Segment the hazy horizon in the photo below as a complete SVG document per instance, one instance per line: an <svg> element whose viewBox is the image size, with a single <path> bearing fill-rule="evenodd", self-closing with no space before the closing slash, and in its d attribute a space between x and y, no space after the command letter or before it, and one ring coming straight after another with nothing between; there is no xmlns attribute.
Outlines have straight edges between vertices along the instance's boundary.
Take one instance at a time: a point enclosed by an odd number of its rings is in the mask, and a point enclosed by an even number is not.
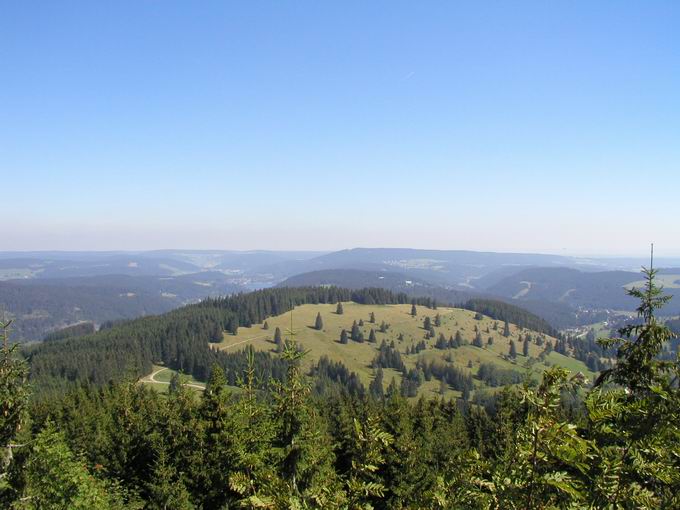
<svg viewBox="0 0 680 510"><path fill-rule="evenodd" d="M645 256L652 241L660 257L679 256L680 178L680 4L597 2L497 4L318 3L264 4L118 2L114 4L70 3L6 4L0 24L0 46L5 71L0 99L0 169L3 185L1 250L287 249L329 251L357 246L382 246L594 256Z"/></svg>
<svg viewBox="0 0 680 510"><path fill-rule="evenodd" d="M418 248L407 246L354 246L341 248L334 250L308 249L283 249L261 248L247 249L172 247L148 249L70 249L0 250L0 255L23 254L36 254L59 253L63 254L74 253L101 254L137 254L159 252L197 252L208 253L213 252L254 253L300 253L321 255L341 251L364 250L414 250L452 252L488 253L527 255L551 255L587 259L636 259L647 260L650 256L649 248L646 254L642 253L629 255L581 253L566 253L519 251L481 250L461 248L448 249L444 248L430 248L426 247ZM661 260L680 259L680 255L664 253L659 253L655 246L654 260Z"/></svg>

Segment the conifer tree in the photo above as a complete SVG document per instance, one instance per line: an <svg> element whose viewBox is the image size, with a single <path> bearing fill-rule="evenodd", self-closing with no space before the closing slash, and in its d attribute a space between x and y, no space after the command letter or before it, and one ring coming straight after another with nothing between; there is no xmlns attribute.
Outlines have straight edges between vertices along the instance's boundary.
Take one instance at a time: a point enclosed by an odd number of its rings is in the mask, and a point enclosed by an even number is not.
<svg viewBox="0 0 680 510"><path fill-rule="evenodd" d="M275 327L274 340L275 345L276 343L277 348L277 352L281 353L283 350L283 344L281 331L279 327Z"/></svg>
<svg viewBox="0 0 680 510"><path fill-rule="evenodd" d="M503 336L505 337L509 337L511 333L510 334L510 329L508 321L506 320L504 323Z"/></svg>
<svg viewBox="0 0 680 510"><path fill-rule="evenodd" d="M227 383L224 371L218 364L213 364L209 379L206 385L205 395L212 395L219 396L223 391Z"/></svg>
<svg viewBox="0 0 680 510"><path fill-rule="evenodd" d="M429 331L431 327L431 320L429 316L427 316L424 318L423 329L426 329L424 330Z"/></svg>
<svg viewBox="0 0 680 510"><path fill-rule="evenodd" d="M29 457L24 471L25 483L21 500L27 503L15 508L42 509L81 509L122 510L124 506L120 495L106 487L105 483L91 475L86 468L69 447L63 433L57 432L51 423L36 436L30 447Z"/></svg>
<svg viewBox="0 0 680 510"><path fill-rule="evenodd" d="M377 341L375 333L376 332L372 329L371 328L369 335L369 339L368 341L372 343L376 343Z"/></svg>
<svg viewBox="0 0 680 510"><path fill-rule="evenodd" d="M351 330L351 339L354 341L359 341L359 339L360 331L356 321L356 319L353 323Z"/></svg>
<svg viewBox="0 0 680 510"><path fill-rule="evenodd" d="M530 356L529 355L529 346L530 342L528 337L525 337L523 344L523 355L526 357Z"/></svg>
<svg viewBox="0 0 680 510"><path fill-rule="evenodd" d="M376 322L375 316L374 312L371 312L369 318L369 322L373 324Z"/></svg>
<svg viewBox="0 0 680 510"><path fill-rule="evenodd" d="M0 322L0 370L0 496L2 491L2 483L7 474L7 470L11 467L14 455L12 441L22 428L28 403L29 393L27 382L29 372L25 361L14 354L18 344L9 346L9 333L12 321L10 321Z"/></svg>
<svg viewBox="0 0 680 510"><path fill-rule="evenodd" d="M323 328L323 323L322 318L320 312L318 312L315 321L315 329L319 331L321 331Z"/></svg>
<svg viewBox="0 0 680 510"><path fill-rule="evenodd" d="M348 335L346 330L344 329L342 329L340 336L340 343L343 344L348 344Z"/></svg>
<svg viewBox="0 0 680 510"><path fill-rule="evenodd" d="M377 399L381 399L384 397L383 380L383 371L381 367L376 368L374 373L374 377L369 386L369 392L373 398Z"/></svg>
<svg viewBox="0 0 680 510"><path fill-rule="evenodd" d="M214 343L218 343L222 341L223 339L223 332L221 327L219 323L216 322L213 326L212 333L211 331L210 341Z"/></svg>
<svg viewBox="0 0 680 510"><path fill-rule="evenodd" d="M338 302L337 305L336 310L336 314L339 315L343 315L344 313L342 302Z"/></svg>
<svg viewBox="0 0 680 510"><path fill-rule="evenodd" d="M169 388L168 390L169 394L175 394L180 390L181 386L181 381L179 373L175 372L174 372L171 377L169 384Z"/></svg>
<svg viewBox="0 0 680 510"><path fill-rule="evenodd" d="M517 357L517 354L515 342L512 340L510 341L509 352L509 356L514 359Z"/></svg>
<svg viewBox="0 0 680 510"><path fill-rule="evenodd" d="M482 348L483 346L483 341L480 333L478 331L473 342L473 345L477 347Z"/></svg>
<svg viewBox="0 0 680 510"><path fill-rule="evenodd" d="M415 303L413 303L411 309L411 316L415 317L417 314L416 306Z"/></svg>
<svg viewBox="0 0 680 510"><path fill-rule="evenodd" d="M261 329L266 330L270 329L269 328L269 325L267 321L264 321L263 328Z"/></svg>

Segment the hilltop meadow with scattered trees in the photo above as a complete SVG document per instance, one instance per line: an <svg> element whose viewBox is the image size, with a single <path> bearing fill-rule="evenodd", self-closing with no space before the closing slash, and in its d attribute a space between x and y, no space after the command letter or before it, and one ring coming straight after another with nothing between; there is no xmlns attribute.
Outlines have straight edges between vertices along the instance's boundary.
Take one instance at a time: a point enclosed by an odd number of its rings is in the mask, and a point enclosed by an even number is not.
<svg viewBox="0 0 680 510"><path fill-rule="evenodd" d="M14 509L419 509L469 509L680 508L680 367L671 330L657 320L655 313L667 300L654 282L655 271L649 270L645 288L628 292L639 301L640 321L621 330L619 336L579 347L591 355L610 359L593 382L559 367L548 368L538 384L517 380L514 375L485 364L481 374L490 386L505 386L483 402L457 398L409 399L400 387L372 384L368 391L342 363L324 358L305 371L307 353L283 330L273 331L280 344L275 355L250 348L228 353L210 346L223 339L223 330L233 333L304 304L327 303L340 315L347 313L338 302L411 305L411 298L377 289L354 291L333 288L275 289L208 301L165 314L122 323L93 334L59 339L23 350L6 340L12 324L2 324L5 335L0 360L0 507ZM208 382L200 395L175 380L165 395L137 382L157 361ZM539 329L534 317L487 302L469 306L475 313L495 315L502 335L510 322ZM376 378L385 370L400 369L400 353L385 342L375 360ZM449 373L445 380L465 388L469 383L465 372ZM419 306L437 308L430 300L412 302L414 314ZM443 349L458 339L434 337ZM325 327L321 315L310 327L318 331ZM526 345L516 344L514 355L519 357ZM482 346L489 340L479 331Z"/></svg>

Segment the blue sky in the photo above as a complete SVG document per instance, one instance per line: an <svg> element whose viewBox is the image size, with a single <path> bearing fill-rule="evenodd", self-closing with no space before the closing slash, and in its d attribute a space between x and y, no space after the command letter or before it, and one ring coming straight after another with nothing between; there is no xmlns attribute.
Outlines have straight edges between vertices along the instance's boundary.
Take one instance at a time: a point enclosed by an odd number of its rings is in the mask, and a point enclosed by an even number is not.
<svg viewBox="0 0 680 510"><path fill-rule="evenodd" d="M653 240L660 255L680 255L680 2L182 2L160 1L100 2L21 2L0 4L0 170L4 191L0 209L3 220L0 250L203 248L335 249L359 246L389 246L616 255L644 254Z"/></svg>

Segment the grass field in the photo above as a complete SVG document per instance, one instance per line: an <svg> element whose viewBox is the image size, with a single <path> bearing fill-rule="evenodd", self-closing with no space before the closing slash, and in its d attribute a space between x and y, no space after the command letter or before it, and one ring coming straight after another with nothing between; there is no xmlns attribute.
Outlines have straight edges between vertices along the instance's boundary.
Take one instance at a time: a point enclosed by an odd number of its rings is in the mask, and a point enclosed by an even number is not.
<svg viewBox="0 0 680 510"><path fill-rule="evenodd" d="M239 328L237 336L225 333L222 342L215 346L221 350L240 350L251 344L256 350L275 352L276 346L273 341L275 328L280 327L283 338L289 338L292 316L294 339L308 352L305 363L310 366L323 356L344 363L349 370L357 373L365 385L369 384L373 376L373 370L370 365L382 341L394 342L408 368L414 367L419 357L443 361L447 354L456 367L466 369L475 374L482 362L491 362L503 368L511 368L521 372L528 370L536 380L547 365L536 362L529 368L523 368L530 358L537 358L544 348L531 343L528 358L521 356L522 345L518 340L519 334L536 336L536 333L510 325L511 336L507 338L502 335L503 323L487 317L476 321L474 312L462 309L441 307L435 310L417 306L417 317L410 316L411 305L363 305L351 302L343 303L344 313L340 315L336 314L336 304L301 305L292 312L267 319L269 329L263 329L263 324ZM475 327L481 332L484 348L467 345L454 349L439 350L433 347L441 331L447 339L460 331L464 340L471 344L476 335ZM438 312L441 317L441 327L435 327L436 337L426 340L428 348L417 354L405 355L406 350L425 338L423 322L427 315L433 320ZM369 338L369 331L374 328L377 343L358 343L350 340L348 344L341 344L339 339L342 329L350 331L354 320L364 322L362 329L365 339ZM560 365L573 371L582 371L588 378L593 375L582 362L553 352L547 359L552 365ZM439 394L439 382L434 379L421 385L420 394L429 395ZM516 360L507 359L510 340L515 341L518 354ZM400 374L392 370L384 371L384 384L388 384L393 376L399 382ZM322 315L323 329L319 332L313 327L318 312ZM379 328L382 321L390 325L387 333L380 333ZM368 323L371 312L375 314L375 324ZM458 392L450 390L448 396L457 396ZM493 338L493 345L487 345L488 337ZM543 335L545 339L554 342L553 338ZM401 333L403 341L398 340Z"/></svg>

